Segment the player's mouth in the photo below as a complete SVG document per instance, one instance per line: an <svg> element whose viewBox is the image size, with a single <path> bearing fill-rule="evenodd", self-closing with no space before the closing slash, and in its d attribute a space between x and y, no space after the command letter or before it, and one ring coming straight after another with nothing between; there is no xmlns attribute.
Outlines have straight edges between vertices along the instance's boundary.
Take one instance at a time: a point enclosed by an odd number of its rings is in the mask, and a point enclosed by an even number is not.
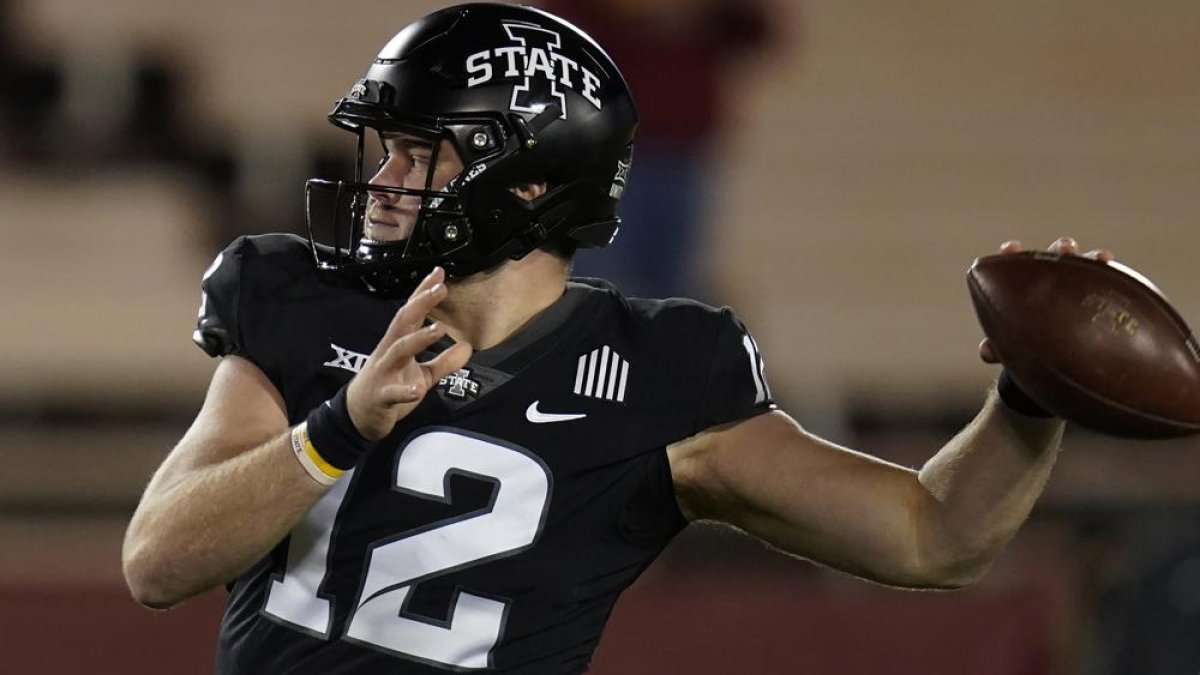
<svg viewBox="0 0 1200 675"><path fill-rule="evenodd" d="M380 243L403 240L410 235L412 227L412 220L405 218L401 215L401 219L395 220L368 218L364 230L364 237L369 240Z"/></svg>

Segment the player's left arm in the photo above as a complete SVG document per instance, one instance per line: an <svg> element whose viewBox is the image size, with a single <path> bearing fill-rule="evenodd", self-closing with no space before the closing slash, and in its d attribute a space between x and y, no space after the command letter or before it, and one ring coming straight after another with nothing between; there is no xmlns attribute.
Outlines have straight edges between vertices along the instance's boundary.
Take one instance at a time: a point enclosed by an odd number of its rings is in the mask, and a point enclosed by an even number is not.
<svg viewBox="0 0 1200 675"><path fill-rule="evenodd" d="M784 413L776 410L729 426L708 430L667 449L679 504L688 519L713 519L730 523L786 551L882 583L907 587L950 588L968 584L982 575L1025 520L1050 474L1064 426L1061 421L1026 417L1010 410L992 394L975 420L936 453L919 472L839 446L811 434Z"/></svg>

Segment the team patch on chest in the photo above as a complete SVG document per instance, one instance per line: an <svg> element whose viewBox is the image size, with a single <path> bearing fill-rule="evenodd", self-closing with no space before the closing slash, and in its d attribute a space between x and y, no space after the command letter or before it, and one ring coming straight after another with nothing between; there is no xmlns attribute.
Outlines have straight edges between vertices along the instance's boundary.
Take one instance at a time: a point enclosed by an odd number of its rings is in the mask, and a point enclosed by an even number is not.
<svg viewBox="0 0 1200 675"><path fill-rule="evenodd" d="M481 382L476 379L472 379L472 370L463 368L442 378L437 385L440 392L447 397L460 400L479 397Z"/></svg>

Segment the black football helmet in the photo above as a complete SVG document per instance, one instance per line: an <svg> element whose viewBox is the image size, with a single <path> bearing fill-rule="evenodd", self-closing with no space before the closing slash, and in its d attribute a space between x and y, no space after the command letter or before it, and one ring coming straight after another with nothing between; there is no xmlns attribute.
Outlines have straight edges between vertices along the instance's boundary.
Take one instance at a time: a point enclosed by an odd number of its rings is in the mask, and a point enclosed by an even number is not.
<svg viewBox="0 0 1200 675"><path fill-rule="evenodd" d="M308 229L318 269L347 274L373 291L392 296L405 296L426 272L440 264L453 278L469 275L521 257L548 242L565 240L579 247L604 247L615 237L620 221L616 211L628 177L637 115L628 84L601 46L572 24L535 8L474 2L431 13L398 32L382 50L366 74L336 104L328 119L359 137L354 182L310 179L306 186ZM449 141L462 160L465 169L440 190L434 189L431 172L424 189L378 185L364 182L364 145L373 134L402 133ZM421 199L413 232L403 241L377 242L363 237L368 191ZM545 181L548 191L530 202L512 193L514 186ZM318 242L313 228L322 229L334 241Z"/></svg>

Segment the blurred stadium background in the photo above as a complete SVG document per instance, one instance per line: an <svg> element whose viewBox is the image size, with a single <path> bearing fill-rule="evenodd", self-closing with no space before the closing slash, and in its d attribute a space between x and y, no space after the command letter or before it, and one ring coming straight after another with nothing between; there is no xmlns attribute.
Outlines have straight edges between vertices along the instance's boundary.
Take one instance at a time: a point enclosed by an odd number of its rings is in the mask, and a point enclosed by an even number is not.
<svg viewBox="0 0 1200 675"><path fill-rule="evenodd" d="M1155 279L1196 327L1200 317L1200 3L1190 0L774 2L783 43L752 65L729 63L731 121L711 168L717 201L703 258L720 300L736 306L763 345L777 398L808 427L839 441L916 467L976 409L995 371L976 360L978 332L963 281L968 263L1013 237L1039 247L1068 232L1087 246L1105 246ZM302 228L302 179L344 168L353 150L323 116L396 28L437 5L426 0L305 3L263 0L180 3L143 0L0 0L0 386L0 629L4 673L209 673L223 592L216 591L168 613L150 613L129 601L120 576L120 537L144 483L198 406L214 364L190 343L200 275L217 250L238 233ZM1200 670L1200 443L1122 443L1072 429L1058 469L1035 515L984 583L959 593L915 593L879 588L785 558L720 528L691 528L626 596L596 657L595 673L1190 674Z"/></svg>

